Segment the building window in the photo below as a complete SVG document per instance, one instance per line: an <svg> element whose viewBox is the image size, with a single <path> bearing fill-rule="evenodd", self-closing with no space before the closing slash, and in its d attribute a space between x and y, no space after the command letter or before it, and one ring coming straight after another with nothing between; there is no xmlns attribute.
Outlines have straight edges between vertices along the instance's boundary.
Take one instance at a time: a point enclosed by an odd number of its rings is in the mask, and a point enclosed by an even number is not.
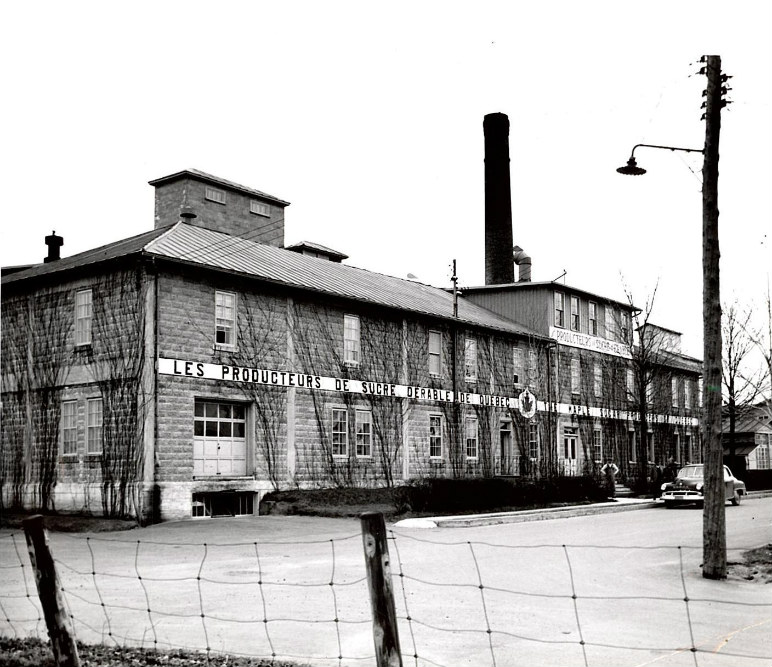
<svg viewBox="0 0 772 667"><path fill-rule="evenodd" d="M193 472L193 476L245 476L247 471L246 405L212 401L196 401L194 407Z"/></svg>
<svg viewBox="0 0 772 667"><path fill-rule="evenodd" d="M691 410L692 406L691 401L691 380L685 378L684 383L684 408L687 410Z"/></svg>
<svg viewBox="0 0 772 667"><path fill-rule="evenodd" d="M465 341L464 361L465 363L465 379L468 381L476 381L477 377L477 340L468 338Z"/></svg>
<svg viewBox="0 0 772 667"><path fill-rule="evenodd" d="M605 337L610 340L616 340L617 338L615 334L616 329L615 325L614 314L612 307L606 304L605 309Z"/></svg>
<svg viewBox="0 0 772 667"><path fill-rule="evenodd" d="M65 456L77 455L77 401L64 401L62 404L61 420L62 430L62 455Z"/></svg>
<svg viewBox="0 0 772 667"><path fill-rule="evenodd" d="M684 444L685 452L688 457L688 463L700 463L700 455L698 446L696 444L696 439L693 439L691 434L687 433L684 437Z"/></svg>
<svg viewBox="0 0 772 667"><path fill-rule="evenodd" d="M259 202L255 200L250 200L250 213L251 213L265 217L270 217L270 207L266 204Z"/></svg>
<svg viewBox="0 0 772 667"><path fill-rule="evenodd" d="M755 450L756 458L756 469L770 469L770 440L772 439L769 434L761 433L757 433L755 439L758 444Z"/></svg>
<svg viewBox="0 0 772 667"><path fill-rule="evenodd" d="M333 456L340 457L348 457L348 417L346 409L338 408L333 408L331 412L331 422L332 450Z"/></svg>
<svg viewBox="0 0 772 667"><path fill-rule="evenodd" d="M702 380L698 379L696 382L697 390L697 404L698 408L701 408L703 404L703 393Z"/></svg>
<svg viewBox="0 0 772 667"><path fill-rule="evenodd" d="M101 454L103 447L103 403L101 398L87 400L87 454Z"/></svg>
<svg viewBox="0 0 772 667"><path fill-rule="evenodd" d="M526 371L527 373L527 380L530 385L534 385L536 381L537 367L537 353L535 349L531 347L528 352L528 356L527 357L528 363Z"/></svg>
<svg viewBox="0 0 772 667"><path fill-rule="evenodd" d="M588 333L592 335L596 336L598 335L597 316L597 305L593 302L588 302Z"/></svg>
<svg viewBox="0 0 772 667"><path fill-rule="evenodd" d="M513 382L515 386L519 385L525 380L523 350L516 343L513 348Z"/></svg>
<svg viewBox="0 0 772 667"><path fill-rule="evenodd" d="M215 341L216 345L235 346L236 306L236 297L234 293L217 291L215 293L215 320L216 324Z"/></svg>
<svg viewBox="0 0 772 667"><path fill-rule="evenodd" d="M645 391L647 405L652 406L654 401L655 391L654 378L648 373L647 376Z"/></svg>
<svg viewBox="0 0 772 667"><path fill-rule="evenodd" d="M466 457L469 459L477 459L478 455L478 421L476 417L467 417L465 420Z"/></svg>
<svg viewBox="0 0 772 667"><path fill-rule="evenodd" d="M594 461L598 463L602 462L603 458L602 445L602 436L601 429L595 428L593 431L592 441L593 447L593 453Z"/></svg>
<svg viewBox="0 0 772 667"><path fill-rule="evenodd" d="M630 458L630 462L635 462L637 459L635 430L628 430L628 445Z"/></svg>
<svg viewBox="0 0 772 667"><path fill-rule="evenodd" d="M628 396L629 400L634 400L636 392L635 391L635 372L631 369L626 369L626 383Z"/></svg>
<svg viewBox="0 0 772 667"><path fill-rule="evenodd" d="M224 191L210 187L205 187L205 199L219 204L226 204L226 194Z"/></svg>
<svg viewBox="0 0 772 667"><path fill-rule="evenodd" d="M631 325L630 314L624 311L621 314L621 328L620 333L621 337L621 341L628 344L631 342L630 335L630 329Z"/></svg>
<svg viewBox="0 0 772 667"><path fill-rule="evenodd" d="M529 423L528 428L528 455L531 460L537 460L539 456L539 448L538 425L535 423Z"/></svg>
<svg viewBox="0 0 772 667"><path fill-rule="evenodd" d="M350 315L344 315L344 363L351 365L358 365L360 361L360 321L358 316Z"/></svg>
<svg viewBox="0 0 772 667"><path fill-rule="evenodd" d="M647 434L648 456L648 461L651 463L655 462L655 443L654 434L651 430Z"/></svg>
<svg viewBox="0 0 772 667"><path fill-rule="evenodd" d="M435 331L429 331L429 373L433 376L440 376L442 369L442 336L441 332Z"/></svg>
<svg viewBox="0 0 772 667"><path fill-rule="evenodd" d="M578 297L572 296L570 297L571 313L571 330L576 331L580 331L580 320L579 301Z"/></svg>
<svg viewBox="0 0 772 667"><path fill-rule="evenodd" d="M372 416L370 411L360 410L356 410L356 453L357 457L370 457L372 453Z"/></svg>
<svg viewBox="0 0 772 667"><path fill-rule="evenodd" d="M594 394L597 398L602 396L602 385L603 371L602 366L597 361L594 367L594 380L593 384Z"/></svg>
<svg viewBox="0 0 772 667"><path fill-rule="evenodd" d="M555 327L565 327L565 320L564 316L565 312L565 298L563 293L555 292L554 295L554 307L555 311L554 320Z"/></svg>
<svg viewBox="0 0 772 667"><path fill-rule="evenodd" d="M92 322L92 289L76 291L75 312L75 346L91 344Z"/></svg>
<svg viewBox="0 0 772 667"><path fill-rule="evenodd" d="M679 407L678 396L678 378L672 376L671 381L671 403L672 407L677 408Z"/></svg>
<svg viewBox="0 0 772 667"><path fill-rule="evenodd" d="M571 394L579 394L581 389L581 365L579 357L571 357Z"/></svg>
<svg viewBox="0 0 772 667"><path fill-rule="evenodd" d="M442 415L429 415L429 454L431 458L442 458L443 454L442 419Z"/></svg>

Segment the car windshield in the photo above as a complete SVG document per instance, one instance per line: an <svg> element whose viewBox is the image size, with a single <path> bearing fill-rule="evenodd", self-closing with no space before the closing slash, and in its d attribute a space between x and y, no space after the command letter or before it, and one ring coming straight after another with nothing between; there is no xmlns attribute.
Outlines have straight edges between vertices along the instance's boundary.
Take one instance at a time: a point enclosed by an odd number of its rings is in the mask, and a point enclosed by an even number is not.
<svg viewBox="0 0 772 667"><path fill-rule="evenodd" d="M690 465L682 468L678 473L678 478L703 478L703 465Z"/></svg>

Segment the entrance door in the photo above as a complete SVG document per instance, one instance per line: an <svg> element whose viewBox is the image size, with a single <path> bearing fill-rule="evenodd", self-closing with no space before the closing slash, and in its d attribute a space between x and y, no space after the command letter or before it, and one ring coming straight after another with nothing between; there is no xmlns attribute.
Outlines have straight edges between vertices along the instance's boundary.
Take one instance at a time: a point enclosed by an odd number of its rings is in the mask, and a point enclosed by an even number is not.
<svg viewBox="0 0 772 667"><path fill-rule="evenodd" d="M562 449L564 474L570 476L577 474L577 460L578 440L577 429L566 427L563 430L563 451Z"/></svg>
<svg viewBox="0 0 772 667"><path fill-rule="evenodd" d="M502 422L500 428L500 445L501 475L519 475L519 458L515 454L513 444L513 440L511 422Z"/></svg>
<svg viewBox="0 0 772 667"><path fill-rule="evenodd" d="M227 403L195 401L193 462L194 466L194 476L246 476L246 422L244 405Z"/></svg>

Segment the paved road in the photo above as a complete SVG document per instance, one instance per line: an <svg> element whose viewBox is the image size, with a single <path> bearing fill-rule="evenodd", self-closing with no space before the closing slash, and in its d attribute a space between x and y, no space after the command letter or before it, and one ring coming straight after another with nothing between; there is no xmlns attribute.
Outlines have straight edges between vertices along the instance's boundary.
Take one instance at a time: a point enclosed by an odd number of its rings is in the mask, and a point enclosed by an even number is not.
<svg viewBox="0 0 772 667"><path fill-rule="evenodd" d="M711 582L700 578L702 512L692 509L667 510L659 507L630 512L471 528L396 529L390 543L402 647L407 665L645 665L752 666L769 664L772 653L772 585L736 580ZM288 656L320 664L371 665L373 650L358 520L268 516L245 519L184 522L107 535L51 535L51 542L79 638L89 641L140 641L246 654ZM35 607L25 596L15 547L24 552L24 539L0 531L0 617L0 634L43 632ZM739 507L726 506L729 558L738 560L742 550L772 541L772 499L751 499Z"/></svg>

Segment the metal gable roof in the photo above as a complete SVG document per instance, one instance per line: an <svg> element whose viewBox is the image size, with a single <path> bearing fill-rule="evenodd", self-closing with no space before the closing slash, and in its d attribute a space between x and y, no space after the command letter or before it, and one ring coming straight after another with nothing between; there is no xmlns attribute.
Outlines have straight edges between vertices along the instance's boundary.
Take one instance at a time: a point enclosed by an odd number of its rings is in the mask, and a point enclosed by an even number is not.
<svg viewBox="0 0 772 667"><path fill-rule="evenodd" d="M169 229L166 233L149 241L145 247L146 253L168 259L232 272L284 285L362 302L451 320L453 311L453 296L443 289L309 256L179 222ZM458 319L465 324L497 330L508 333L541 337L533 331L459 298Z"/></svg>
<svg viewBox="0 0 772 667"><path fill-rule="evenodd" d="M53 262L37 264L23 270L2 277L2 285L17 283L26 279L55 274L89 265L112 260L142 252L149 242L173 228L169 226L147 232L81 253L60 259Z"/></svg>

